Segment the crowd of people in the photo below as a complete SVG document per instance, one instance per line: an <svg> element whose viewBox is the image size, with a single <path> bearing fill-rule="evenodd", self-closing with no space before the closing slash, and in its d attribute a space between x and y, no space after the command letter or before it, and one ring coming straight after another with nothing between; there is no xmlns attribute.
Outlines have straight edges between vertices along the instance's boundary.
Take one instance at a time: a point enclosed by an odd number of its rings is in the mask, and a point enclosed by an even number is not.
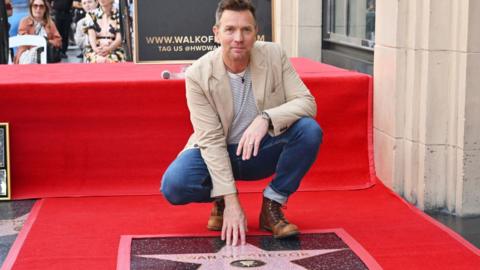
<svg viewBox="0 0 480 270"><path fill-rule="evenodd" d="M22 35L37 35L45 37L47 41L47 58L49 63L60 62L62 58L67 58L66 53L70 45L77 45L81 52L79 56L86 63L112 63L125 61L125 54L123 50L119 8L118 0L6 0L10 27L9 36ZM12 62L18 64L38 63L38 47L22 46L16 52Z"/></svg>

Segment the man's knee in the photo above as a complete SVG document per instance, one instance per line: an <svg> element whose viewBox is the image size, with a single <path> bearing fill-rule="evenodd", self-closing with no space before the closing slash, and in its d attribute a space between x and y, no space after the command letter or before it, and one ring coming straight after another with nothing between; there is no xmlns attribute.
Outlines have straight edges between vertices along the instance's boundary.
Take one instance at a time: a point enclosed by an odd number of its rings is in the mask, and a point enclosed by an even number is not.
<svg viewBox="0 0 480 270"><path fill-rule="evenodd" d="M175 175L177 174L168 169L163 176L160 190L163 195L167 200L169 202L174 205L180 205L188 203L185 199L184 192L184 185L178 180L183 178L179 175Z"/></svg>
<svg viewBox="0 0 480 270"><path fill-rule="evenodd" d="M297 124L301 125L299 127L303 135L303 137L304 143L312 146L319 145L322 143L323 139L323 131L320 126L315 119L309 117L305 117L300 119Z"/></svg>

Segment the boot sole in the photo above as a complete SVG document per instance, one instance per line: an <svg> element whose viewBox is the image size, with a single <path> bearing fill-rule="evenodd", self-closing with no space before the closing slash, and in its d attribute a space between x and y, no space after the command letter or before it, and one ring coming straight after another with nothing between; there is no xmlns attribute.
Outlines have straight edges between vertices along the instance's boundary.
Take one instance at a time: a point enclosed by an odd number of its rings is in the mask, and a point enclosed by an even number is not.
<svg viewBox="0 0 480 270"><path fill-rule="evenodd" d="M293 231L295 232L292 232L288 234L276 236L274 234L274 238L277 239L282 239L294 237L300 234L299 233L298 231Z"/></svg>
<svg viewBox="0 0 480 270"><path fill-rule="evenodd" d="M223 222L223 218L219 217L210 217L207 223L207 229L211 231L221 231L222 229ZM219 225L220 224L222 225Z"/></svg>
<svg viewBox="0 0 480 270"><path fill-rule="evenodd" d="M292 237L299 235L300 232L298 231L293 231L287 234L281 235L273 235L272 229L262 225L261 227L260 225L260 229L266 231L271 232L274 238L277 239L282 239Z"/></svg>
<svg viewBox="0 0 480 270"><path fill-rule="evenodd" d="M220 227L207 226L207 229L211 231L220 231L223 229Z"/></svg>

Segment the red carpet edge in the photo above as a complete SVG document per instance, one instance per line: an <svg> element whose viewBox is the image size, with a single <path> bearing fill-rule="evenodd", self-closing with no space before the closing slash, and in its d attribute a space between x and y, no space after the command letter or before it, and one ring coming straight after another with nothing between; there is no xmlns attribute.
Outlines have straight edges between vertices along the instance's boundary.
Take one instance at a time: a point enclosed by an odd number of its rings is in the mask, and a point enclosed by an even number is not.
<svg viewBox="0 0 480 270"><path fill-rule="evenodd" d="M460 234L453 230L431 217L427 214L410 203L389 188L387 187L388 192L395 196L413 212L422 218L426 220L440 229L446 233L464 246L475 254L480 257L480 249L475 246L463 238Z"/></svg>
<svg viewBox="0 0 480 270"><path fill-rule="evenodd" d="M36 201L31 211L28 215L28 217L21 230L9 251L1 269L0 270L11 270L24 243L32 227L36 220L41 208L43 204L43 200L41 199Z"/></svg>

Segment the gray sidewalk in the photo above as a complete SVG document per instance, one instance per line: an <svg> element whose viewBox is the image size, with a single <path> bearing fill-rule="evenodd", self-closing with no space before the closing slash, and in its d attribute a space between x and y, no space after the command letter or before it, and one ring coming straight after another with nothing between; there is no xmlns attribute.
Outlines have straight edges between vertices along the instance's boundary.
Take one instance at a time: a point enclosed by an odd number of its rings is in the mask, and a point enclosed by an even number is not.
<svg viewBox="0 0 480 270"><path fill-rule="evenodd" d="M77 57L81 52L80 48L78 46L74 45L69 45L67 52L67 57L66 59L62 59L61 63L82 63L83 61L83 59Z"/></svg>

